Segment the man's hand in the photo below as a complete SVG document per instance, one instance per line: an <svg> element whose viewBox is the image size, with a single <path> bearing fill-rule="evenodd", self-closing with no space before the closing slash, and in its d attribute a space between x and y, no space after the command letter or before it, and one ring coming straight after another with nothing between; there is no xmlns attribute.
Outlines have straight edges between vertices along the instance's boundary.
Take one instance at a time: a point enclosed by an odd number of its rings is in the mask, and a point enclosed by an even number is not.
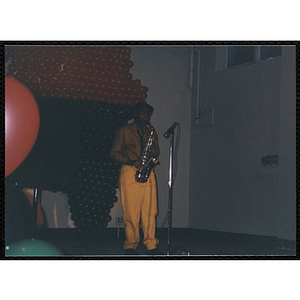
<svg viewBox="0 0 300 300"><path fill-rule="evenodd" d="M158 150L158 149L156 145L152 144L149 148L149 152L151 153L159 151Z"/></svg>

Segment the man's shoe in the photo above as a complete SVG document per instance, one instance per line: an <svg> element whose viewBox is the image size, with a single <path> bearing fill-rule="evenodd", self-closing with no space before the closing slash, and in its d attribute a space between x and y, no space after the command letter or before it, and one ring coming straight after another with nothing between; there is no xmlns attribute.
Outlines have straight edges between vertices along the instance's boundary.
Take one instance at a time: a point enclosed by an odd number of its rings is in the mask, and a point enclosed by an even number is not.
<svg viewBox="0 0 300 300"><path fill-rule="evenodd" d="M155 249L147 250L146 254L149 255L166 255L157 248L153 248Z"/></svg>
<svg viewBox="0 0 300 300"><path fill-rule="evenodd" d="M138 252L134 249L125 249L124 253L125 251L125 255L138 255Z"/></svg>

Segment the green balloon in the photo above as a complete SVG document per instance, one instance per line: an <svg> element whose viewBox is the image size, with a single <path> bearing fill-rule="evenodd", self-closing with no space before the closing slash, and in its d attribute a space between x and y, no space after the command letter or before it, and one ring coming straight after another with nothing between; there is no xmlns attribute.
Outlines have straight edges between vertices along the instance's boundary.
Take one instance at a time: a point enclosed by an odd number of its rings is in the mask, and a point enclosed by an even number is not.
<svg viewBox="0 0 300 300"><path fill-rule="evenodd" d="M39 240L32 239L30 240L23 240L8 246L6 246L5 252L5 256L9 257L22 256L22 257L27 256L61 256L62 254L59 250L52 245L46 242Z"/></svg>

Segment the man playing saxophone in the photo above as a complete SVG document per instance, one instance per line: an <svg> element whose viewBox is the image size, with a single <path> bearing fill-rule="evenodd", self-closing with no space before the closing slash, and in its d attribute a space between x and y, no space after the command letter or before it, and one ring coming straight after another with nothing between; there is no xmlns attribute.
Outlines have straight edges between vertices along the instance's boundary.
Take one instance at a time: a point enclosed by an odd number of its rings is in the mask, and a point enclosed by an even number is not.
<svg viewBox="0 0 300 300"><path fill-rule="evenodd" d="M134 122L120 128L117 132L111 153L111 158L122 164L119 177L119 186L123 211L123 216L126 238L124 244L125 254L132 255L138 255L137 249L140 241L140 223L141 223L144 236L143 243L146 246L148 255L155 255L162 254L157 248L158 240L155 236L157 208L157 189L156 180L153 168L157 163L157 159L159 155L159 148L157 135L153 127L149 125L150 119L153 113L153 107L146 103L142 102L134 105L133 110ZM144 176L145 159L151 160L151 166ZM142 181L137 178L143 176Z"/></svg>

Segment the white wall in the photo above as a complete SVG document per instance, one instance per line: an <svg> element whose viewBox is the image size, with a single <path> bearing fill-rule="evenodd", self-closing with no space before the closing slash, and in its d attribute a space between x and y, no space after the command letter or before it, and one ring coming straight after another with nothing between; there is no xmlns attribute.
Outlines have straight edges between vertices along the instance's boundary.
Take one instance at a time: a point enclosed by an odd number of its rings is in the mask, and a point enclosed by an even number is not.
<svg viewBox="0 0 300 300"><path fill-rule="evenodd" d="M194 122L191 131L190 215L190 227L211 230L272 236L295 240L295 137L294 114L295 110L294 63L294 54L293 49L285 49L280 57L248 65L229 69L215 68L216 54L216 47L201 48L201 62L200 107L204 110L214 110L214 124L196 126ZM279 166L261 166L261 157L268 155L279 155ZM191 106L193 111L196 105L194 99Z"/></svg>
<svg viewBox="0 0 300 300"><path fill-rule="evenodd" d="M279 135L279 145L280 165L278 195L278 218L280 221L277 225L277 236L291 240L295 240L296 228L296 162L296 101L295 97L296 91L296 87L295 72L296 68L295 61L295 47L286 47L283 49L282 62L280 100L279 116L280 120Z"/></svg>

